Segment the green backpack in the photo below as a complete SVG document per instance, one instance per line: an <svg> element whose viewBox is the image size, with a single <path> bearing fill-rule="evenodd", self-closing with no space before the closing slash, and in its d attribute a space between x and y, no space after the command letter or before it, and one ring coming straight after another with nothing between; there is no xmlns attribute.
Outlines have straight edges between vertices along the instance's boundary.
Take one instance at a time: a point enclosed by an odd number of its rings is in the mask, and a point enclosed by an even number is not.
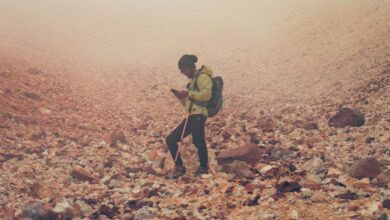
<svg viewBox="0 0 390 220"><path fill-rule="evenodd" d="M223 103L223 98L222 94L223 88L223 81L222 77L218 76L216 77L210 77L212 81L212 94L210 100L206 102L196 101L198 100L191 99L191 105L190 110L192 107L192 103L193 103L200 106L206 107L208 111L208 117L214 117L218 112L222 111ZM197 84L197 80L200 75L206 73L201 73L196 76L195 81L195 89L199 91L198 85ZM210 75L205 74L208 76Z"/></svg>

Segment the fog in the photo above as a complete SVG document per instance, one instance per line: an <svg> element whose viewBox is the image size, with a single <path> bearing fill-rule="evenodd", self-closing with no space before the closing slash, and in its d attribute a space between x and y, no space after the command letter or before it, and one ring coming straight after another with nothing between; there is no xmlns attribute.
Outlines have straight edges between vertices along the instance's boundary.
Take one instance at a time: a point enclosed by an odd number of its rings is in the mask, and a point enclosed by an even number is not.
<svg viewBox="0 0 390 220"><path fill-rule="evenodd" d="M64 1L52 0L19 1L11 0L0 0L0 51L3 56L13 55L34 62L56 63L77 70L73 74L83 74L82 68L95 71L126 70L139 67L165 67L170 71L176 71L177 60L182 54L189 53L198 55L200 64L208 64L225 77L232 87L245 88L250 85L262 89L259 84L281 91L289 88L289 95L300 87L308 87L303 83L306 79L323 80L330 85L335 81L324 80L322 75L329 75L329 64L337 70L349 64L334 66L340 60L353 56L355 52L372 44L372 37L379 35L373 19L367 21L361 15L362 10L376 10L377 17L385 14L385 10L377 7L378 4L386 5L386 1L364 1L340 0L321 1L299 0L288 1L258 0L235 1L231 0L203 0L195 1L163 0L132 1L74 0ZM353 74L354 66L349 65L346 78ZM324 91L328 85L323 85L319 90ZM366 32L366 27L371 27L370 33ZM269 87L271 81L276 83L273 87Z"/></svg>
<svg viewBox="0 0 390 220"><path fill-rule="evenodd" d="M252 48L253 45L261 46L265 44L282 29L285 22L297 16L311 16L325 5L340 4L339 1L329 1L325 4L318 1L273 1L269 0L240 2L236 1L207 0L193 1L163 0L133 1L120 0L116 1L88 0L53 1L49 0L23 1L2 0L0 10L0 34L3 38L0 44L13 44L19 47L28 47L45 56L51 57L55 56L68 59L94 63L101 65L122 65L131 63L156 64L176 61L179 56L184 53L196 53L205 60L225 60L235 56L237 50L256 54L260 48ZM345 5L349 1L343 1Z"/></svg>

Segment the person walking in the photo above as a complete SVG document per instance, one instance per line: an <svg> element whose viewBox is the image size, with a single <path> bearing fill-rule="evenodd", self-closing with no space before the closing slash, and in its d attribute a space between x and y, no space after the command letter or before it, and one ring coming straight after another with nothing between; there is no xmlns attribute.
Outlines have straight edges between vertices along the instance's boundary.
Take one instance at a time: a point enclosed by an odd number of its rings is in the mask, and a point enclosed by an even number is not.
<svg viewBox="0 0 390 220"><path fill-rule="evenodd" d="M193 143L197 148L199 160L199 166L194 175L199 176L203 174L208 174L208 154L205 137L205 124L208 116L207 103L210 99L212 95L212 85L213 87L212 76L213 72L209 67L203 66L199 69L196 68L196 64L198 60L197 56L193 55L183 55L178 62L178 67L181 73L190 79L189 83L187 85L187 91L179 91L171 88L171 91L180 101L182 105L186 108L188 115L166 138L166 143L171 154L175 162L175 166L172 171L171 178L177 178L185 174L186 170L178 148L179 148L178 143L190 134L192 134Z"/></svg>

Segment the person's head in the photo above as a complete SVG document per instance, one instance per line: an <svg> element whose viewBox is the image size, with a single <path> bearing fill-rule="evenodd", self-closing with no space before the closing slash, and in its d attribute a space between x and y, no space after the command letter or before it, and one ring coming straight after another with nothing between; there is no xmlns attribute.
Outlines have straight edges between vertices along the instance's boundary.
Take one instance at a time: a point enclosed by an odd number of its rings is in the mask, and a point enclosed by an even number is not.
<svg viewBox="0 0 390 220"><path fill-rule="evenodd" d="M183 55L179 60L178 64L178 68L179 68L181 72L189 78L193 77L196 71L196 66L195 64L198 60L197 56L193 55Z"/></svg>

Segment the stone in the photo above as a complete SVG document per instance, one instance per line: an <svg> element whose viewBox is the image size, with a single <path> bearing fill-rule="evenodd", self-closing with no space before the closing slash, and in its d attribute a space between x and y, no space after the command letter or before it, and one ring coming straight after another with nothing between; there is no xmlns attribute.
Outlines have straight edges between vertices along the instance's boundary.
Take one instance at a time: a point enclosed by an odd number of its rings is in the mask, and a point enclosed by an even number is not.
<svg viewBox="0 0 390 220"><path fill-rule="evenodd" d="M386 187L390 182L390 169L388 169L384 171L377 176L373 181L374 184L381 187Z"/></svg>
<svg viewBox="0 0 390 220"><path fill-rule="evenodd" d="M308 161L303 164L302 169L312 173L317 174L325 171L326 170L325 163L318 157L316 157Z"/></svg>
<svg viewBox="0 0 390 220"><path fill-rule="evenodd" d="M34 93L30 92L24 92L22 95L32 100L39 101L43 100L42 99L40 96Z"/></svg>
<svg viewBox="0 0 390 220"><path fill-rule="evenodd" d="M303 129L308 130L318 130L319 128L317 124L318 123L312 122L305 122L302 127Z"/></svg>
<svg viewBox="0 0 390 220"><path fill-rule="evenodd" d="M116 207L112 207L108 205L102 204L104 205L101 205L98 211L98 212L100 215L104 215L110 218L110 219L114 219L113 218L117 213L118 215L118 211Z"/></svg>
<svg viewBox="0 0 390 220"><path fill-rule="evenodd" d="M275 124L271 118L264 118L260 119L257 123L257 127L259 127L262 131L263 132L273 132L275 128Z"/></svg>
<svg viewBox="0 0 390 220"><path fill-rule="evenodd" d="M57 216L61 216L61 219L72 219L72 209L73 209L71 205L66 201L62 201L62 202L56 204L55 209L54 207L53 212L57 214Z"/></svg>
<svg viewBox="0 0 390 220"><path fill-rule="evenodd" d="M259 172L262 174L264 174L273 168L273 166L269 165L264 166L263 168L261 168Z"/></svg>
<svg viewBox="0 0 390 220"><path fill-rule="evenodd" d="M328 177L337 177L341 175L342 173L341 171L335 168L332 168L332 167L328 169L327 174Z"/></svg>
<svg viewBox="0 0 390 220"><path fill-rule="evenodd" d="M34 183L30 188L30 193L29 191L30 196L41 199L48 198L53 198L54 196L53 190L46 184L44 184L37 182L38 183Z"/></svg>
<svg viewBox="0 0 390 220"><path fill-rule="evenodd" d="M277 192L281 193L292 192L300 192L301 188L300 184L297 182L291 182L285 181L277 185Z"/></svg>
<svg viewBox="0 0 390 220"><path fill-rule="evenodd" d="M234 161L234 160L243 161L248 162L246 163L252 164L257 163L261 158L261 151L259 147L257 145L253 144L246 144L246 145L230 150L225 151L219 154L216 158L219 164L221 165L230 163Z"/></svg>
<svg viewBox="0 0 390 220"><path fill-rule="evenodd" d="M346 193L340 194L335 196L335 198L338 198L346 200L354 200L358 199L358 195L356 193L352 192L348 192Z"/></svg>
<svg viewBox="0 0 390 220"><path fill-rule="evenodd" d="M246 177L244 178L251 176L253 173L250 169L248 164L246 162L242 161L235 161L231 163L223 166L221 170L227 173L232 173L237 175L241 177Z"/></svg>
<svg viewBox="0 0 390 220"><path fill-rule="evenodd" d="M103 137L104 141L112 147L113 147L117 146L118 142L125 144L127 144L127 141L125 136L123 132L121 131L115 131L111 132L107 132Z"/></svg>
<svg viewBox="0 0 390 220"><path fill-rule="evenodd" d="M329 198L323 194L321 193L316 193L312 196L311 196L310 200L314 203L327 203L329 202Z"/></svg>
<svg viewBox="0 0 390 220"><path fill-rule="evenodd" d="M43 210L42 204L38 202L33 202L29 204L23 209L21 216L24 218L37 219L41 219L42 216L44 211Z"/></svg>
<svg viewBox="0 0 390 220"><path fill-rule="evenodd" d="M274 147L270 150L269 154L269 158L273 160L288 160L293 158L294 156L294 152L286 148L280 147Z"/></svg>
<svg viewBox="0 0 390 220"><path fill-rule="evenodd" d="M367 178L373 179L381 173L381 163L376 159L372 157L361 159L360 159L353 164L349 172L350 176L358 179Z"/></svg>
<svg viewBox="0 0 390 220"><path fill-rule="evenodd" d="M43 72L38 69L34 67L31 67L27 69L27 72L33 75L38 75L42 73Z"/></svg>
<svg viewBox="0 0 390 220"><path fill-rule="evenodd" d="M390 209L390 199L385 199L382 203L383 208Z"/></svg>
<svg viewBox="0 0 390 220"><path fill-rule="evenodd" d="M44 108L43 107L39 109L39 112L42 114L47 115L51 115L52 113L52 111L50 109Z"/></svg>
<svg viewBox="0 0 390 220"><path fill-rule="evenodd" d="M361 189L365 189L369 187L370 185L370 180L368 178L364 178L359 180L358 180L352 183L352 186L355 188Z"/></svg>
<svg viewBox="0 0 390 220"><path fill-rule="evenodd" d="M86 217L91 215L93 212L93 211L92 207L83 201L79 200L78 199L75 203L79 208L82 214L82 216Z"/></svg>
<svg viewBox="0 0 390 220"><path fill-rule="evenodd" d="M15 210L11 208L7 208L7 207L3 209L1 213L0 211L0 219L5 220L14 220L15 218Z"/></svg>
<svg viewBox="0 0 390 220"><path fill-rule="evenodd" d="M355 127L359 127L364 125L365 121L365 116L359 109L342 108L337 114L330 118L328 125L332 127L340 128L344 128L348 126Z"/></svg>
<svg viewBox="0 0 390 220"><path fill-rule="evenodd" d="M265 185L258 184L254 184L250 183L245 185L245 189L248 193L252 193L256 190L260 191L260 192L264 190L266 188Z"/></svg>
<svg viewBox="0 0 390 220"><path fill-rule="evenodd" d="M72 179L73 178L82 181L87 181L91 182L96 180L95 179L93 175L85 169L80 167L75 167L71 172Z"/></svg>
<svg viewBox="0 0 390 220"><path fill-rule="evenodd" d="M147 209L143 208L138 210L137 210L134 215L134 220L142 220L151 219L155 219L155 218Z"/></svg>

